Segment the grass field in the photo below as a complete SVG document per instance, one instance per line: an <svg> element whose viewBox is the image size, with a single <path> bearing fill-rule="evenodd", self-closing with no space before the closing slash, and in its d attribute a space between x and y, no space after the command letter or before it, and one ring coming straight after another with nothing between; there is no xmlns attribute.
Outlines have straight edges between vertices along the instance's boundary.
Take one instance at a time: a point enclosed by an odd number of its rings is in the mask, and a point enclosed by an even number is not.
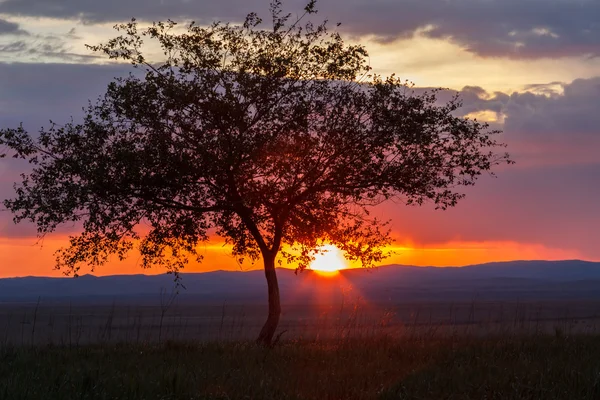
<svg viewBox="0 0 600 400"><path fill-rule="evenodd" d="M149 305L33 303L0 305L0 400L125 399L137 400L184 399L529 399L600 400L600 338L597 303L581 301L573 303L434 303L377 305L349 302L333 307L288 306L280 327L283 339L272 349L258 348L252 341L260 328L265 313L262 306L176 304L167 309Z"/></svg>
<svg viewBox="0 0 600 400"><path fill-rule="evenodd" d="M374 304L351 298L341 303L324 305L312 304L285 304L279 330L285 332L283 339L294 340L337 339L350 336L360 338L383 334L396 337L421 335L443 337L461 335L491 336L525 334L553 334L557 329L568 335L579 334L600 335L600 301L492 302L426 302ZM43 300L24 303L0 303L0 346L36 346L59 345L71 346L121 343L126 344L201 341L249 341L257 336L266 316L266 305L252 304L211 304L192 302L175 303L168 307L162 307L154 301L148 303L74 302L52 302Z"/></svg>
<svg viewBox="0 0 600 400"><path fill-rule="evenodd" d="M7 399L290 399L566 399L600 399L600 337L588 335L565 336L558 331L555 335L489 337L485 338L451 337L443 339L413 338L401 340L382 337L342 340L281 342L271 349L258 348L251 342L176 343L124 345L92 345L76 347L5 347L0 350L0 399Z"/></svg>

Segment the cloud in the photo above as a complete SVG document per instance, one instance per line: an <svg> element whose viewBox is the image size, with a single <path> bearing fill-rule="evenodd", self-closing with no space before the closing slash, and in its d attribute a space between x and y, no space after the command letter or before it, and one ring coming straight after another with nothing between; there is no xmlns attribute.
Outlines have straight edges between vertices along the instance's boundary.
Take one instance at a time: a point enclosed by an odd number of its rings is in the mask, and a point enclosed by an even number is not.
<svg viewBox="0 0 600 400"><path fill-rule="evenodd" d="M28 35L24 38L19 40L0 43L0 61L5 61L17 59L31 61L57 61L65 63L76 63L87 62L98 58L99 56L91 54L84 54L73 52L71 47L65 39L74 37L74 31L70 31L67 35L62 36L50 35Z"/></svg>
<svg viewBox="0 0 600 400"><path fill-rule="evenodd" d="M473 1L440 2L437 15L429 21L432 27L425 35L432 37L446 38L481 56L523 58L558 57L584 55L600 56L600 30L596 16L600 14L600 3L593 1L581 1L576 3L562 0L511 0ZM444 18L449 14L451 18Z"/></svg>
<svg viewBox="0 0 600 400"><path fill-rule="evenodd" d="M26 42L22 41L15 41L17 42L13 42L5 44L0 45L0 52L7 53L21 53L26 51L28 46L27 46Z"/></svg>
<svg viewBox="0 0 600 400"><path fill-rule="evenodd" d="M527 156L534 156L537 163L596 162L600 162L595 150L600 146L600 113L597 108L600 103L600 77L586 79L577 79L569 83L555 82L532 84L526 85L526 91L508 94L501 92L488 92L483 88L476 86L467 86L458 91L461 99L463 105L457 114L489 122L492 129L500 129L504 131L503 140L507 141L512 150ZM458 92L454 90L444 90L438 93L438 102L445 103ZM420 93L433 88L416 88L415 93ZM538 154L532 154L533 149Z"/></svg>
<svg viewBox="0 0 600 400"><path fill-rule="evenodd" d="M108 84L113 78L127 75L131 70L131 66L122 64L102 65L95 65L44 63L0 63L0 81L4 83L0 95L0 127L15 127L23 121L25 128L31 131L36 131L42 126L48 126L51 119L59 123L67 121L72 117L77 118L82 115L82 107L87 105L88 100L94 100L104 93Z"/></svg>
<svg viewBox="0 0 600 400"><path fill-rule="evenodd" d="M21 25L15 22L5 20L0 18L0 62L5 61L12 61L16 59L23 61L37 61L86 62L99 57L92 54L84 54L73 52L69 41L80 39L74 27L65 34L34 34L21 28Z"/></svg>
<svg viewBox="0 0 600 400"><path fill-rule="evenodd" d="M24 31L26 30L21 29L19 24L5 20L0 18L0 35L9 35L24 36L28 36L30 32Z"/></svg>
<svg viewBox="0 0 600 400"><path fill-rule="evenodd" d="M600 2L593 0L457 0L453 1L443 0L357 0L350 2L343 0L320 1L318 15L343 24L341 28L351 35L373 35L383 42L389 42L399 38L411 37L417 32L427 37L449 40L480 56L534 59L545 57L600 56L600 25L597 17L600 13ZM16 16L47 17L78 20L89 24L127 20L133 17L149 20L167 19L193 19L200 22L207 22L215 19L240 21L248 12L255 11L266 17L267 12L266 1L252 0L195 1L183 0L110 0L102 1L56 0L5 0L0 5L0 13ZM284 3L285 8L300 13L306 1L292 0Z"/></svg>
<svg viewBox="0 0 600 400"><path fill-rule="evenodd" d="M524 90L551 96L552 95L560 94L565 83L558 81L553 82L537 84L529 84L524 86Z"/></svg>
<svg viewBox="0 0 600 400"><path fill-rule="evenodd" d="M588 79L577 79L570 83L553 82L546 84L532 84L525 86L528 90L524 92L515 92L509 95L501 92L487 93L484 89L477 87L465 87L461 92L461 96L465 104L464 111L468 113L472 112L489 110L502 115L504 122L503 129L512 134L527 138L551 140L574 140L595 139L600 141L600 114L597 109L600 102L600 77Z"/></svg>

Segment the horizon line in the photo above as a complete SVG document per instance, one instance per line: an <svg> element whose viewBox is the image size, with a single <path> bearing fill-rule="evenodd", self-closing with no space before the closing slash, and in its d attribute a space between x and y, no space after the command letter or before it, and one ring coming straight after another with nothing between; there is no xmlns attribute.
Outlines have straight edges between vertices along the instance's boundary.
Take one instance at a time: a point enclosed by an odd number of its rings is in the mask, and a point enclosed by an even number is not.
<svg viewBox="0 0 600 400"><path fill-rule="evenodd" d="M494 264L506 264L524 262L530 263L535 262L553 263L576 262L580 262L594 264L600 264L600 261L577 259L546 260L542 259L514 259L516 260L493 261L475 264L457 265L435 266L431 265L427 266L423 266L404 264L385 264L376 266L371 268L355 267L340 269L339 272L353 270L363 270L367 271L376 270L380 268L393 267L413 268L424 269L432 268L439 269L466 268ZM11 279L39 278L54 279L76 279L84 277L102 278L115 277L123 277L144 276L149 277L154 276L171 275L174 273L168 272L162 272L158 273L132 273L101 275L95 275L91 273L84 274L77 277L70 275L55 276L43 275L32 275L10 276L0 277L0 280ZM179 275L197 275L224 272L229 273L246 273L263 271L262 267L244 270L218 269L207 271L202 271L180 272ZM285 270L294 271L294 268L280 267L276 267L276 270ZM309 269L300 272L308 271L316 273L320 271Z"/></svg>

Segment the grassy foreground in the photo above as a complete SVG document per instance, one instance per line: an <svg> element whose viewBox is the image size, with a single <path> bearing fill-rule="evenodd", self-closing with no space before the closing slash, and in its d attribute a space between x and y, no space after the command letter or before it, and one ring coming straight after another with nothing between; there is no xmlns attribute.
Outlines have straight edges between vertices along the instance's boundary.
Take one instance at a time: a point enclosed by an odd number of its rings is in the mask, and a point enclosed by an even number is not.
<svg viewBox="0 0 600 400"><path fill-rule="evenodd" d="M284 399L570 399L600 399L600 336L559 337L555 336L535 336L524 338L507 337L476 339L370 339L324 342L283 342L273 349L261 349L250 343L233 343L142 345L108 345L71 348L60 347L0 349L0 399Z"/></svg>

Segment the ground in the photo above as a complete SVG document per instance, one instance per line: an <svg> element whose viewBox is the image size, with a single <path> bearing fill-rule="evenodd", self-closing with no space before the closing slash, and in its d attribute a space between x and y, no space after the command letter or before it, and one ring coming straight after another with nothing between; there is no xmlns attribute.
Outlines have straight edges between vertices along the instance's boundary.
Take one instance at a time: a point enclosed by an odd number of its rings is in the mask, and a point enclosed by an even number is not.
<svg viewBox="0 0 600 400"><path fill-rule="evenodd" d="M498 302L369 304L356 298L331 306L285 304L280 330L282 340L268 350L253 343L265 315L264 305L175 303L165 307L151 301L147 303L48 301L0 304L0 399L46 400L63 399L113 400L220 399L539 399L600 399L600 337L598 319L600 304L594 301Z"/></svg>
<svg viewBox="0 0 600 400"><path fill-rule="evenodd" d="M568 338L557 332L553 335L518 337L509 336L481 338L451 337L443 339L420 337L393 339L384 337L338 340L281 342L272 349L259 348L251 342L178 343L117 345L111 344L74 347L4 347L0 353L0 399L145 399L443 399L571 399L600 399L600 337L583 335Z"/></svg>

